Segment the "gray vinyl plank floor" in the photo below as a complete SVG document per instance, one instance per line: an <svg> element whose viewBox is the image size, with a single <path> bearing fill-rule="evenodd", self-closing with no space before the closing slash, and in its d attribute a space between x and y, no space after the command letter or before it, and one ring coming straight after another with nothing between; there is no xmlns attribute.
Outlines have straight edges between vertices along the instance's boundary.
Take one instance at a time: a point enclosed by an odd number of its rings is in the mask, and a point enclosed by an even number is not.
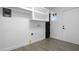
<svg viewBox="0 0 79 59"><path fill-rule="evenodd" d="M47 38L49 39L45 39L38 42L34 43L33 44L22 47L12 50L13 51L79 51L79 45L78 45L71 43L59 40L51 38Z"/></svg>

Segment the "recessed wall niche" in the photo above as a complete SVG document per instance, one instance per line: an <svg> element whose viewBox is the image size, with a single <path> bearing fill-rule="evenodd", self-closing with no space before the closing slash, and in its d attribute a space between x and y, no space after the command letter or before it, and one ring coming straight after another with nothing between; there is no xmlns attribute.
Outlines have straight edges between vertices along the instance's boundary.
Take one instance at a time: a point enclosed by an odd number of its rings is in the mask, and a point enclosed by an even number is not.
<svg viewBox="0 0 79 59"><path fill-rule="evenodd" d="M11 17L11 9L5 8L3 8L3 17Z"/></svg>

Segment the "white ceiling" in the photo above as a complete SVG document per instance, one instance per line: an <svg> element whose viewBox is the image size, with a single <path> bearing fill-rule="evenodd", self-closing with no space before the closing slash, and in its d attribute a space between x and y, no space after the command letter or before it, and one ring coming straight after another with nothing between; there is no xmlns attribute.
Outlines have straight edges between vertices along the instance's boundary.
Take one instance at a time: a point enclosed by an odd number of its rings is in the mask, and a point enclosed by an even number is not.
<svg viewBox="0 0 79 59"><path fill-rule="evenodd" d="M53 7L44 7L50 10L53 10Z"/></svg>
<svg viewBox="0 0 79 59"><path fill-rule="evenodd" d="M62 12L73 9L74 8L78 8L76 7L44 7L52 11L64 11Z"/></svg>

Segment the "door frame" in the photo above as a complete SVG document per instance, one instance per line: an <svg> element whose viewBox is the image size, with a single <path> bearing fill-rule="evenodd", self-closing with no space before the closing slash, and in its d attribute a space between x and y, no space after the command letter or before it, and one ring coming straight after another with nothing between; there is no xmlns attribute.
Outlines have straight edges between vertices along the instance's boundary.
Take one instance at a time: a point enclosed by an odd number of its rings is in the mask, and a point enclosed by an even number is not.
<svg viewBox="0 0 79 59"><path fill-rule="evenodd" d="M46 38L50 38L50 25L51 14L49 12L49 21L47 22L45 22L45 37ZM49 27L49 28L46 28L48 26L46 26L48 23ZM49 30L49 32L48 30L49 34L47 33L47 29ZM47 37L47 36L48 36L49 37Z"/></svg>

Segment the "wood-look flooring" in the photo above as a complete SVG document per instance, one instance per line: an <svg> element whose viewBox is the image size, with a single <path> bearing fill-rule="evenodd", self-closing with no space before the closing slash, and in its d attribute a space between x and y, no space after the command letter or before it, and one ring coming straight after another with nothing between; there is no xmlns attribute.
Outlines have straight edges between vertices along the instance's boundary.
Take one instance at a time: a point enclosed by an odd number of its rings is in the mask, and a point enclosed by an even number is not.
<svg viewBox="0 0 79 59"><path fill-rule="evenodd" d="M47 38L49 39L45 39L38 42L31 44L33 45L29 45L22 47L18 48L14 50L11 51L79 51L79 45L78 45L71 43L59 40L51 38Z"/></svg>

